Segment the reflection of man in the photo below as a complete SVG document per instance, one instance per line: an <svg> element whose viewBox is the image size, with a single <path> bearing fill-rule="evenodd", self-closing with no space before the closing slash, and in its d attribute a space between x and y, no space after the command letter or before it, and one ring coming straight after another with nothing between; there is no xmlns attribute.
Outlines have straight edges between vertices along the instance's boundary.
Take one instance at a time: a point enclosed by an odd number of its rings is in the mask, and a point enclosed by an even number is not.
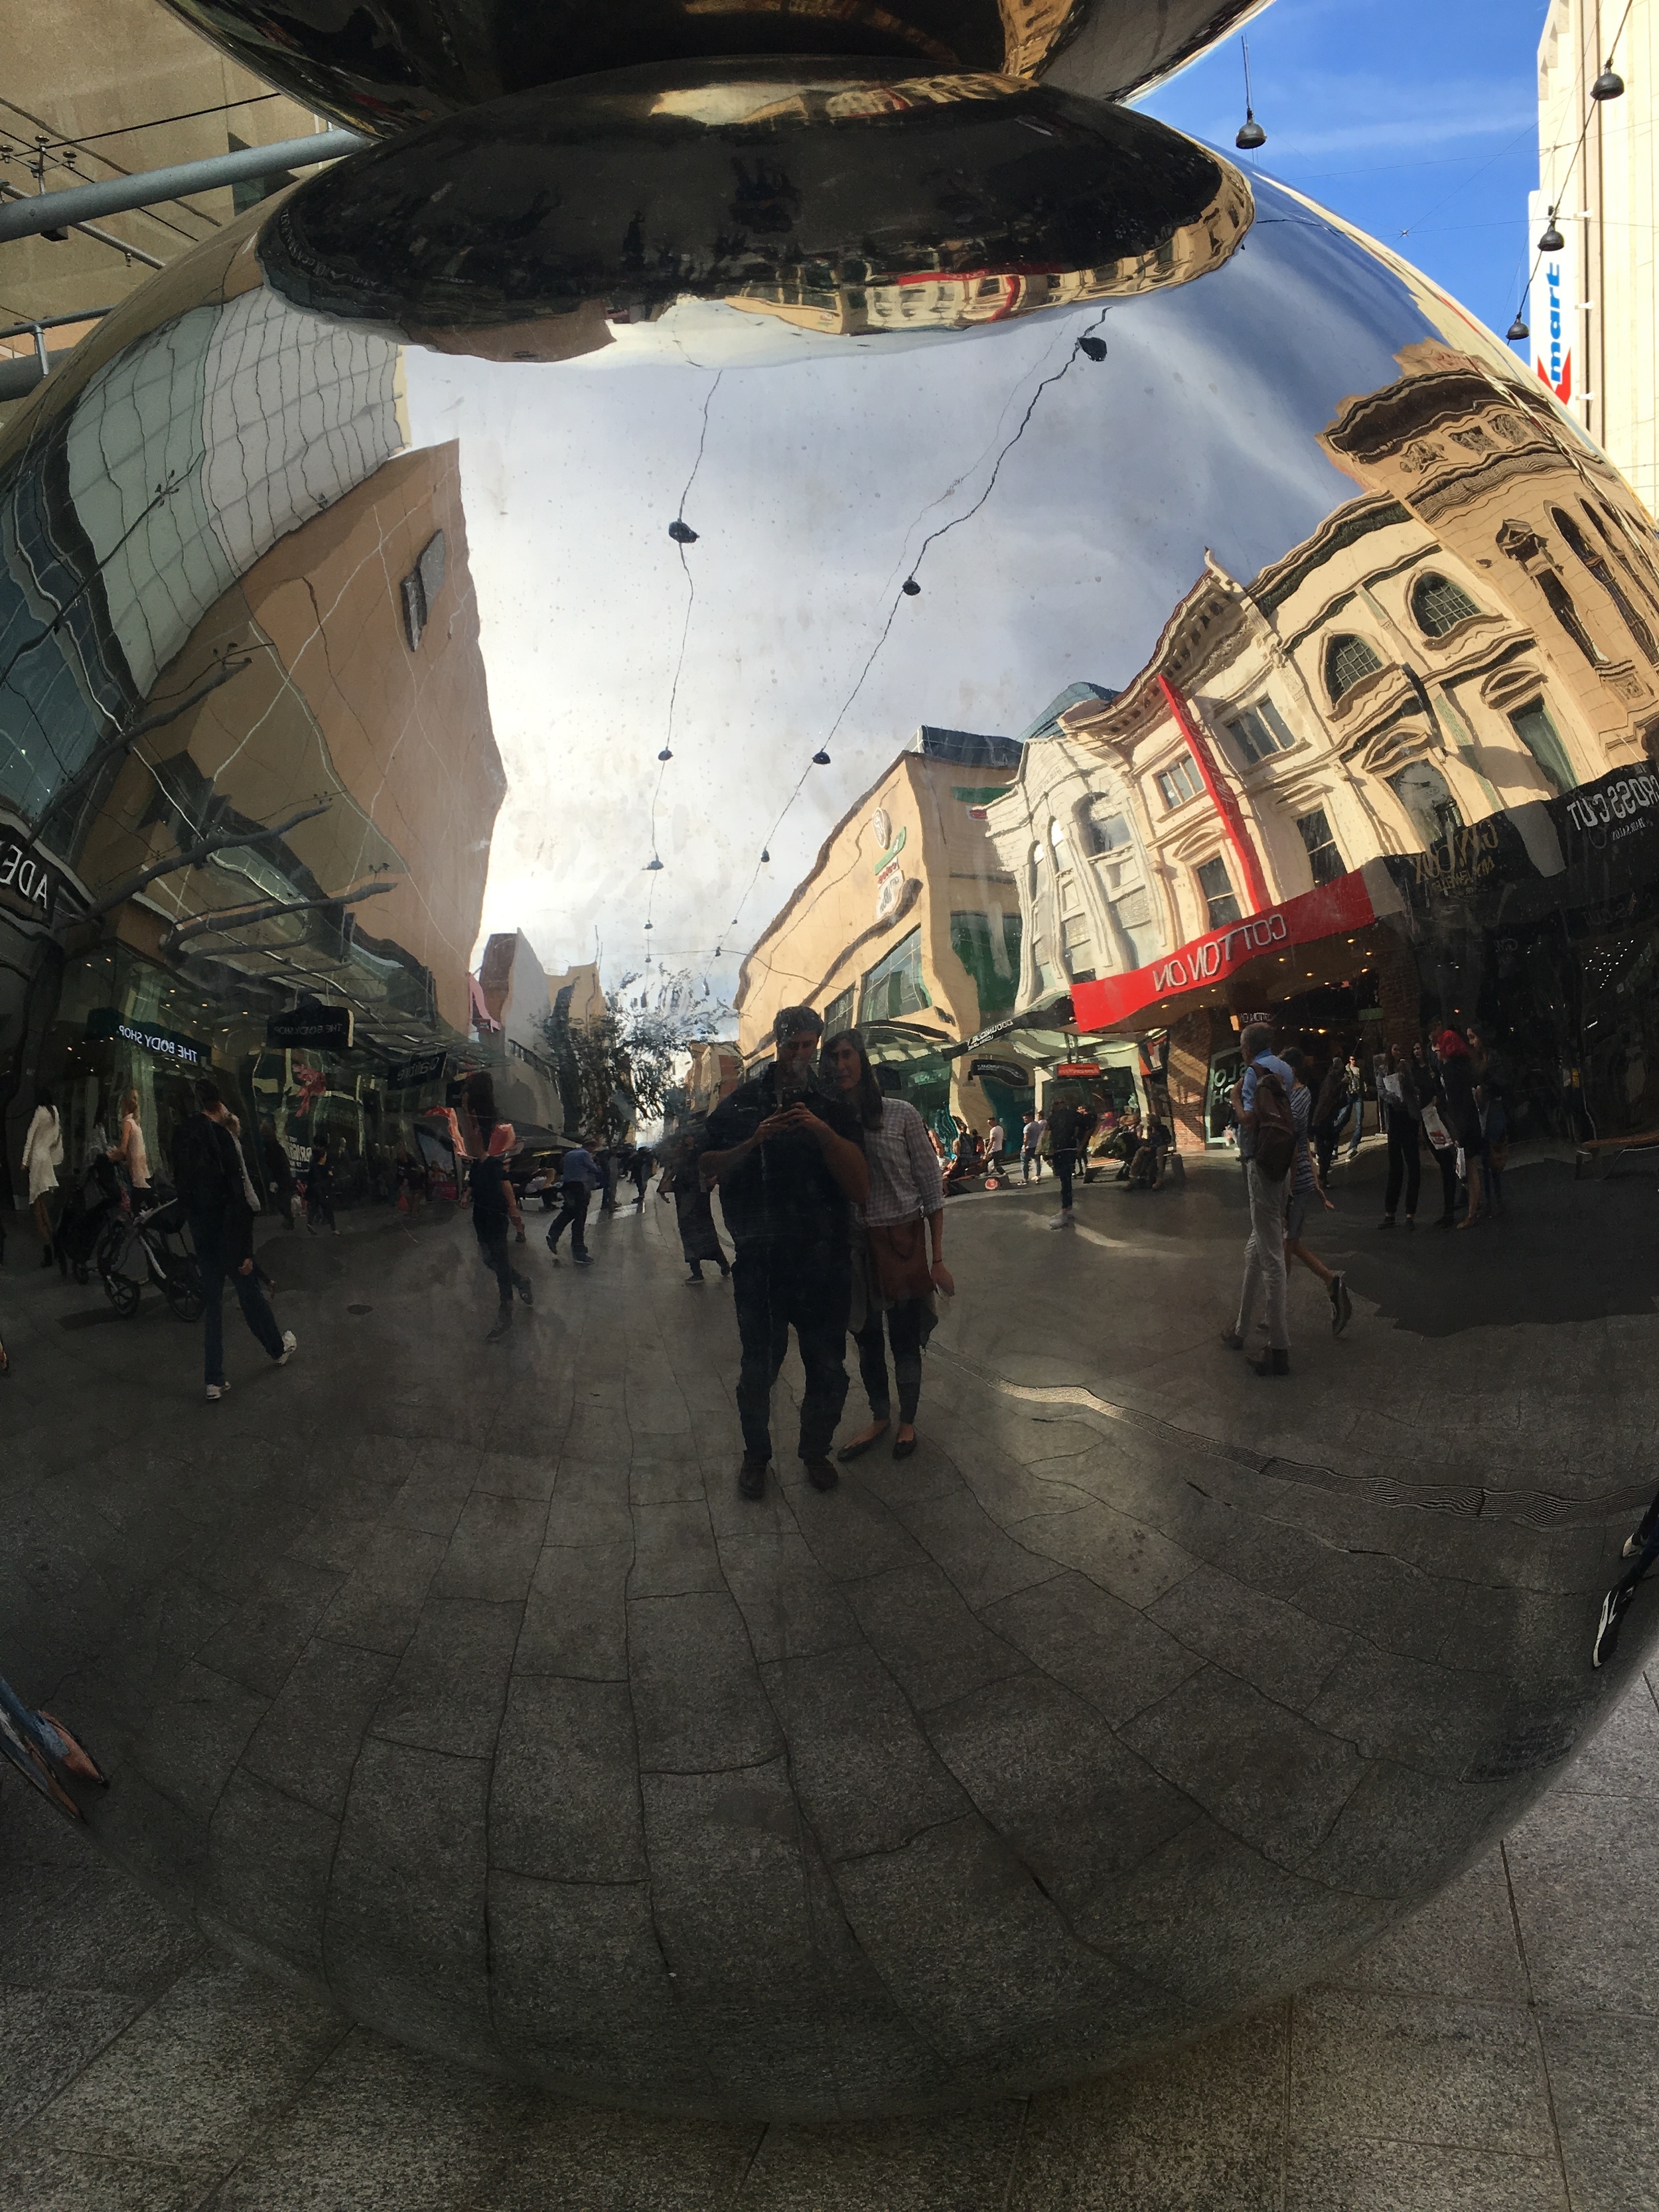
<svg viewBox="0 0 1659 2212"><path fill-rule="evenodd" d="M868 1192L868 1172L854 1113L817 1085L812 1068L823 1023L810 1007L788 1007L775 1023L775 1060L722 1102L709 1119L698 1168L703 1187L720 1183L726 1224L737 1246L732 1288L743 1352L737 1395L744 1447L738 1487L745 1498L762 1498L770 1458L769 1401L793 1325L805 1377L797 1449L814 1488L828 1491L838 1479L828 1452L848 1389L844 1348L851 1291L848 1201L862 1202Z"/></svg>
<svg viewBox="0 0 1659 2212"><path fill-rule="evenodd" d="M1291 1101L1294 1079L1288 1065L1272 1052L1273 1030L1267 1024L1247 1024L1240 1038L1244 1072L1232 1095L1246 1180L1250 1224L1238 1317L1224 1340L1234 1349L1245 1348L1258 1302L1265 1302L1268 1334L1268 1352L1249 1364L1260 1376L1288 1376L1287 1285L1284 1227L1290 1170L1293 1161L1295 1127Z"/></svg>
<svg viewBox="0 0 1659 2212"><path fill-rule="evenodd" d="M1087 1109L1073 1099L1064 1098L1050 1105L1048 1118L1052 1163L1060 1187L1060 1210L1052 1219L1049 1226L1064 1229L1073 1228L1073 1176L1079 1153L1093 1122Z"/></svg>
<svg viewBox="0 0 1659 2212"><path fill-rule="evenodd" d="M556 1255L559 1238L567 1226L570 1227L572 1255L578 1267L592 1264L585 1240L585 1226L592 1189L604 1185L604 1170L585 1144L580 1141L564 1154L562 1164L562 1204L547 1233L548 1250Z"/></svg>
<svg viewBox="0 0 1659 2212"><path fill-rule="evenodd" d="M252 1255L252 1208L248 1203L245 1164L216 1087L206 1080L197 1083L198 1111L181 1121L173 1139L172 1156L175 1185L189 1222L204 1301L204 1354L206 1398L219 1401L228 1388L223 1365L222 1292L228 1279L234 1289L249 1330L277 1365L285 1364L297 1347L294 1333L279 1331L260 1284Z"/></svg>

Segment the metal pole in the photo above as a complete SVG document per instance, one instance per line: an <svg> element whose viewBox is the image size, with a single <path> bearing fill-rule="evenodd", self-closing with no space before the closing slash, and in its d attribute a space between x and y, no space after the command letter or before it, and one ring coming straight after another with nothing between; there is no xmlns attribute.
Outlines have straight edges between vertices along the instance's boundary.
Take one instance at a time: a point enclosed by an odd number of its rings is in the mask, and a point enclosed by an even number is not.
<svg viewBox="0 0 1659 2212"><path fill-rule="evenodd" d="M91 217L143 207L240 181L327 161L363 150L370 142L353 133L332 129L321 133L160 169L34 195L0 206L0 242L62 228Z"/></svg>

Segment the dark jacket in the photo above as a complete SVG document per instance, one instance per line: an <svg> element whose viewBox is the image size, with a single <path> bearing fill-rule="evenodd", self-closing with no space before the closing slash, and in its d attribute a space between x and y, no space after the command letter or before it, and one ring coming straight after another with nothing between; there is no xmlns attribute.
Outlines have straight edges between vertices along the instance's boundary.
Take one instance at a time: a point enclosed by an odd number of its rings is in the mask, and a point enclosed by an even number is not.
<svg viewBox="0 0 1659 2212"><path fill-rule="evenodd" d="M234 1263L252 1255L252 1214L247 1204L239 1146L228 1127L198 1111L182 1121L174 1133L170 1154L175 1186L198 1248L211 1242Z"/></svg>
<svg viewBox="0 0 1659 2212"><path fill-rule="evenodd" d="M849 1248L850 1207L814 1139L801 1133L764 1141L719 1185L726 1228L738 1243L777 1243ZM774 1062L717 1105L708 1120L700 1152L726 1152L748 1139L779 1104ZM850 1109L811 1082L797 1100L840 1136L862 1146L860 1125Z"/></svg>

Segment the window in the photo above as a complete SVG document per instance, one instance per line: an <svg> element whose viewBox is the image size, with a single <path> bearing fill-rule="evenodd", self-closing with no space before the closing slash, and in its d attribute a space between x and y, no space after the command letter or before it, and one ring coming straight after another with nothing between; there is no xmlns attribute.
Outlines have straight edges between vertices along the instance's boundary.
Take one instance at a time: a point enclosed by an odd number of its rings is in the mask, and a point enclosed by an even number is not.
<svg viewBox="0 0 1659 2212"><path fill-rule="evenodd" d="M1297 819L1296 824L1311 866L1315 886L1327 884L1345 872L1343 859L1334 840L1327 816L1323 809L1316 809Z"/></svg>
<svg viewBox="0 0 1659 2212"><path fill-rule="evenodd" d="M1132 841L1128 822L1124 813L1103 811L1108 802L1096 801L1081 812L1080 820L1085 849L1092 855L1101 855L1129 845Z"/></svg>
<svg viewBox="0 0 1659 2212"><path fill-rule="evenodd" d="M1152 910L1149 895L1144 885L1112 902L1112 916L1128 948L1130 966L1145 967L1156 959L1163 946L1152 924Z"/></svg>
<svg viewBox="0 0 1659 2212"><path fill-rule="evenodd" d="M1224 725L1246 766L1255 766L1276 753L1290 750L1295 741L1273 702L1265 699L1243 710Z"/></svg>
<svg viewBox="0 0 1659 2212"><path fill-rule="evenodd" d="M1437 574L1425 574L1415 584L1409 597L1413 618L1426 635L1436 639L1445 635L1459 623L1480 612L1476 602L1455 583Z"/></svg>
<svg viewBox="0 0 1659 2212"><path fill-rule="evenodd" d="M1240 920L1241 912L1228 876L1224 860L1218 855L1198 867L1196 872L1197 879L1207 908L1207 927L1213 928Z"/></svg>
<svg viewBox="0 0 1659 2212"><path fill-rule="evenodd" d="M860 1001L860 1026L875 1020L899 1018L931 1005L922 978L921 927L917 927L863 977Z"/></svg>
<svg viewBox="0 0 1659 2212"><path fill-rule="evenodd" d="M1419 760L1387 779L1411 819L1425 849L1440 843L1462 826L1460 812L1440 771L1430 763Z"/></svg>
<svg viewBox="0 0 1659 2212"><path fill-rule="evenodd" d="M1325 683L1331 699L1334 704L1368 676L1380 669L1382 665L1373 647L1364 639L1350 633L1334 637L1328 646L1325 657Z"/></svg>
<svg viewBox="0 0 1659 2212"><path fill-rule="evenodd" d="M1203 787L1191 755L1183 752L1168 769L1158 772L1156 778L1158 789L1167 808L1172 811L1199 794Z"/></svg>
<svg viewBox="0 0 1659 2212"><path fill-rule="evenodd" d="M1509 720L1546 779L1558 794L1574 788L1577 782L1561 739L1540 699L1510 714Z"/></svg>
<svg viewBox="0 0 1659 2212"><path fill-rule="evenodd" d="M1076 876L1072 871L1066 870L1060 874L1058 880L1060 911L1068 915L1080 911L1082 908L1081 894Z"/></svg>
<svg viewBox="0 0 1659 2212"><path fill-rule="evenodd" d="M1063 942L1068 951L1090 941L1091 931L1087 916L1081 914L1067 915L1064 921L1062 933Z"/></svg>
<svg viewBox="0 0 1659 2212"><path fill-rule="evenodd" d="M1560 507L1552 509L1553 518L1568 545L1604 589L1649 661L1659 665L1659 654L1653 633L1638 611L1605 556L1586 538L1571 516Z"/></svg>
<svg viewBox="0 0 1659 2212"><path fill-rule="evenodd" d="M830 1002L824 1013L825 1038L831 1037L853 1026L854 1012L856 987L849 987Z"/></svg>
<svg viewBox="0 0 1659 2212"><path fill-rule="evenodd" d="M951 945L976 986L981 1018L1010 1010L1015 1002L1019 972L1022 921L1018 911L988 915L983 912L966 911L951 915Z"/></svg>

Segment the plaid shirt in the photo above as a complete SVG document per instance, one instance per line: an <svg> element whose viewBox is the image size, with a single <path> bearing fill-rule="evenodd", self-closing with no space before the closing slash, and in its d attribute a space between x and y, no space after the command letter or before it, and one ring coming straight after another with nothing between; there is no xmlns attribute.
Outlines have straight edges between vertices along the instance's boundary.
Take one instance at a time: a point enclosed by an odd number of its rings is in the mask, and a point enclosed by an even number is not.
<svg viewBox="0 0 1659 2212"><path fill-rule="evenodd" d="M857 1216L865 1225L890 1225L942 1211L944 1194L939 1165L918 1111L904 1100L885 1097L880 1127L864 1127L861 1132L870 1177L869 1194Z"/></svg>

